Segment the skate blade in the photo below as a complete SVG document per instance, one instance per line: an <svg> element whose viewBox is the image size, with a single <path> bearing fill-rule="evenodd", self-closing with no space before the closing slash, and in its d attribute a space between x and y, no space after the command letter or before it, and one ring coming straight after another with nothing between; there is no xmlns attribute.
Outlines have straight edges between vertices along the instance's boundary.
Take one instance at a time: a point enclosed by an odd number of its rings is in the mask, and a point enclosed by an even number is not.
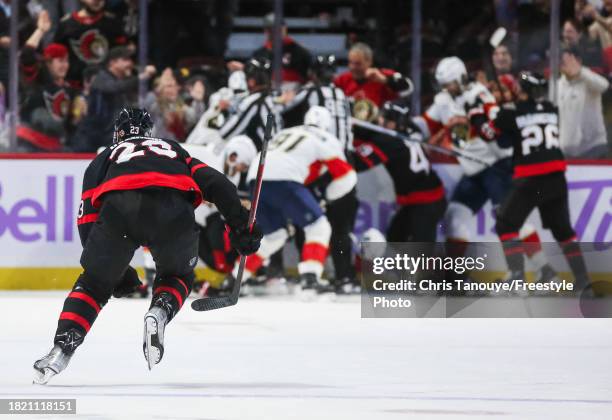
<svg viewBox="0 0 612 420"><path fill-rule="evenodd" d="M57 373L51 369L49 368L45 368L41 371L35 368L35 373L32 384L42 385L46 385L52 377L56 375Z"/></svg>
<svg viewBox="0 0 612 420"><path fill-rule="evenodd" d="M158 335L158 327L157 320L153 317L145 317L145 328L144 337L145 345L144 350L145 358L148 364L148 369L152 370L153 366L159 363L163 354L163 348L157 347L159 346Z"/></svg>

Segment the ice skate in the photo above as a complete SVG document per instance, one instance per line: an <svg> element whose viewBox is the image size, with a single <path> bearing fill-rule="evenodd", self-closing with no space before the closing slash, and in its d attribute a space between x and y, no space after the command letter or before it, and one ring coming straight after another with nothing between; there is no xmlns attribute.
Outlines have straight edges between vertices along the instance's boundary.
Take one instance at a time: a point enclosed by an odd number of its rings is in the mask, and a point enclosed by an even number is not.
<svg viewBox="0 0 612 420"><path fill-rule="evenodd" d="M163 343L165 326L168 324L168 313L162 306L154 306L146 313L144 320L144 329L143 350L146 361L147 359L149 371L162 360L164 349ZM159 300L163 299L161 296Z"/></svg>
<svg viewBox="0 0 612 420"><path fill-rule="evenodd" d="M300 282L303 290L316 290L319 285L319 282L315 273L304 273L300 275Z"/></svg>
<svg viewBox="0 0 612 420"><path fill-rule="evenodd" d="M48 354L34 363L35 377L34 375L33 383L42 385L47 384L50 379L64 370L67 366L72 356L72 352L71 354L66 353L59 344L56 344Z"/></svg>

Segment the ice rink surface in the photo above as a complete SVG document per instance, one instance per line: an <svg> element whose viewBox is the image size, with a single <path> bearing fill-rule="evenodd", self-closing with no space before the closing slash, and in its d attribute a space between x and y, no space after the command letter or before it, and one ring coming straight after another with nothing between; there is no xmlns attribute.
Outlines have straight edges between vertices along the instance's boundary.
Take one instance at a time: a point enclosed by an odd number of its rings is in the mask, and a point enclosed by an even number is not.
<svg viewBox="0 0 612 420"><path fill-rule="evenodd" d="M188 302L166 331L166 350L162 363L149 373L142 352L142 319L149 303L144 300L110 300L69 366L46 387L31 385L33 361L48 351L66 292L0 292L0 398L77 398L77 416L64 416L60 418L111 419L371 419L566 419L612 419L612 319L360 319L359 298L322 297L312 302L288 297L241 299L236 307L203 313L193 312ZM29 415L22 418L56 418Z"/></svg>

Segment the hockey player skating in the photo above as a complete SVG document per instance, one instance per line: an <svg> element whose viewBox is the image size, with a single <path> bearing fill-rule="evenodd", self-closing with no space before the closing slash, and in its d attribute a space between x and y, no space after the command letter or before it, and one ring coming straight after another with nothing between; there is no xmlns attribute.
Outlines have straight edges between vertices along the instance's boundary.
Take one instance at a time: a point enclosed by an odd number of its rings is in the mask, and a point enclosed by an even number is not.
<svg viewBox="0 0 612 420"><path fill-rule="evenodd" d="M247 258L245 277L253 276L269 257L284 245L289 236L287 228L290 223L304 230L305 239L298 268L302 284L306 288L316 288L323 271L323 265L328 253L331 226L319 204L304 183L319 176L322 167L326 168L332 179L325 191L326 200L334 201L350 193L355 187L357 178L353 169L346 160L340 144L327 130L332 121L328 110L321 107L312 107L306 115L304 125L282 130L271 140L267 157L269 168L264 174L262 192L259 203L258 221L265 236L259 251ZM254 179L257 167L251 165L247 179Z"/></svg>
<svg viewBox="0 0 612 420"><path fill-rule="evenodd" d="M148 246L155 260L157 272L150 309L145 316L143 351L150 369L161 360L164 350L164 328L180 309L189 294L194 277L193 269L197 261L198 235L194 219L194 208L205 199L215 204L224 217L229 228L232 245L242 254L250 254L258 249L261 235L256 227L250 232L247 226L248 212L241 204L233 184L222 174L190 156L179 144L173 141L148 137L152 126L150 115L145 110L128 108L121 111L115 123L114 144L96 157L89 165L84 175L82 200L77 221L84 250L81 257L82 272L65 301L54 338L54 345L50 353L35 362L35 382L43 384L66 368L77 347L81 344L101 310L113 293L120 296L140 283L134 271L128 265L136 249L143 245Z"/></svg>
<svg viewBox="0 0 612 420"><path fill-rule="evenodd" d="M559 142L558 112L556 107L546 99L547 89L547 81L540 75L524 71L520 76L520 87L515 109L501 109L494 122L500 144L513 146L513 177L512 188L497 213L496 230L503 244L508 265L512 273L512 279L524 279L523 254L526 248L519 239L518 231L534 208L538 209L544 227L550 229L554 237L560 244L567 261L574 275L577 289L582 290L590 284L588 273L575 232L571 224L569 210L567 186L565 175L566 163Z"/></svg>

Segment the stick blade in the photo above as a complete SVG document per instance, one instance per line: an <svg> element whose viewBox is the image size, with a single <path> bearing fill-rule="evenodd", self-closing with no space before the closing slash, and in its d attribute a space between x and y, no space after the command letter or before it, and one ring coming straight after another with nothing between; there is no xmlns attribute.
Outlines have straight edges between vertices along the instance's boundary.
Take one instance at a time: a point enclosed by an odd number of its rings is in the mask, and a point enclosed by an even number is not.
<svg viewBox="0 0 612 420"><path fill-rule="evenodd" d="M237 300L232 298L232 296L227 296L225 297L207 297L194 300L191 304L192 309L196 311L207 311L219 309L235 305L237 302Z"/></svg>

